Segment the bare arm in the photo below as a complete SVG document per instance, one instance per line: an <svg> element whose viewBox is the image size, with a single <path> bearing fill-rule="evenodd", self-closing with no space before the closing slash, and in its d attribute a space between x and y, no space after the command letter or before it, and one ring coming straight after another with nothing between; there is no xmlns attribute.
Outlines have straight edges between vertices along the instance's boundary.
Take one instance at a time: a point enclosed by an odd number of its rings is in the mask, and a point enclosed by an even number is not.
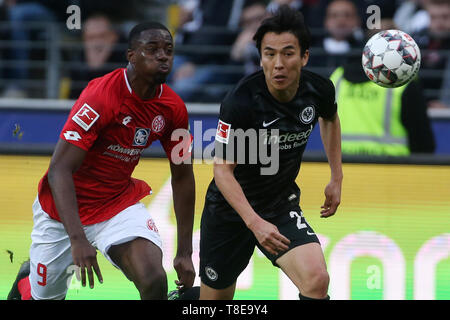
<svg viewBox="0 0 450 320"><path fill-rule="evenodd" d="M74 183L72 174L76 172L83 162L86 152L79 148L61 139L60 139L57 144L49 166L48 179L50 187L57 211L71 242L71 248L74 263L81 268L82 284L84 287L86 283L86 267L88 275L90 287L94 287L93 268L100 282L103 282L96 258L96 251L88 241L84 232L79 216Z"/></svg>
<svg viewBox="0 0 450 320"><path fill-rule="evenodd" d="M65 141L60 139L57 144L49 166L48 178L54 201L61 220L71 241L83 240L86 239L78 213L78 209L74 183L72 175L76 172L83 162L86 152L83 150L70 144Z"/></svg>
<svg viewBox="0 0 450 320"><path fill-rule="evenodd" d="M342 165L341 142L341 130L339 118L337 114L331 119L327 119L319 118L320 131L322 140L331 170L331 178L329 183L325 189L325 200L323 206L322 204L321 217L325 218L334 215L341 201L341 193L343 176Z"/></svg>
<svg viewBox="0 0 450 320"><path fill-rule="evenodd" d="M191 288L195 279L195 273L192 261L192 238L194 217L195 201L195 181L193 171L192 164L178 164L170 163L172 178L172 183L174 207L177 223L177 253L174 262L174 267L177 272L179 280L175 283L181 288Z"/></svg>
<svg viewBox="0 0 450 320"><path fill-rule="evenodd" d="M276 226L268 222L259 216L253 209L249 203L240 185L234 176L233 172L237 164L223 163L215 158L214 165L214 178L217 186L226 200L241 217L249 229L254 233L256 238L266 250L273 254L287 250L290 242L287 238L280 234Z"/></svg>

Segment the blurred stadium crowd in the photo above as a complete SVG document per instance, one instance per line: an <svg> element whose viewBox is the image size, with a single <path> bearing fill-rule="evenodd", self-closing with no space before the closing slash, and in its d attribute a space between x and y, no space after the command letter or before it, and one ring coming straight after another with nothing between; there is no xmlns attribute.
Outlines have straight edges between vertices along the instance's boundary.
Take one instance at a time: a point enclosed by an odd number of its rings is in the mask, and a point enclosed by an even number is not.
<svg viewBox="0 0 450 320"><path fill-rule="evenodd" d="M115 68L126 66L126 39L128 32L135 23L144 20L155 20L166 24L174 34L176 46L174 66L168 82L186 102L200 102L217 103L241 77L259 68L259 57L252 41L253 34L261 21L280 5L286 3L302 12L311 30L313 40L308 68L327 77L352 56L360 56L366 39L367 20L374 12L366 12L369 5L377 5L381 10L381 18L390 22L393 27L411 34L421 48L422 56L422 65L419 76L423 86L428 108L450 108L450 0L288 0L130 0L126 2L114 0L0 0L0 97L25 98L76 99L89 80L107 73ZM70 30L66 23L73 13L66 9L71 5L77 5L80 9L81 28Z"/></svg>

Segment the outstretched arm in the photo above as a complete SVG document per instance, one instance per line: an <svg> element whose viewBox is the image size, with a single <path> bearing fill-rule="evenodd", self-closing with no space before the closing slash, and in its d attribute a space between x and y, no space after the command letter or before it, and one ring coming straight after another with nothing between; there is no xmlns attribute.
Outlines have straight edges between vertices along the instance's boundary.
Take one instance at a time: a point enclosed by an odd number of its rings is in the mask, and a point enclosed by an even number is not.
<svg viewBox="0 0 450 320"><path fill-rule="evenodd" d="M320 131L322 140L331 170L331 179L325 189L325 200L321 208L321 217L326 218L334 215L341 201L341 193L343 176L342 167L341 138L341 130L339 117L338 117L337 113L330 119L319 118Z"/></svg>

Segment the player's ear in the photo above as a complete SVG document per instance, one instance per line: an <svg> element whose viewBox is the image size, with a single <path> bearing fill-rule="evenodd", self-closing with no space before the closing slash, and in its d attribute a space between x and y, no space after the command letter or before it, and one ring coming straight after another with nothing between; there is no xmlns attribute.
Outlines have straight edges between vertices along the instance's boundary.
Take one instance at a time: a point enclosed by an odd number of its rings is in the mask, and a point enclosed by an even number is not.
<svg viewBox="0 0 450 320"><path fill-rule="evenodd" d="M305 67L307 65L309 58L309 50L307 49L301 57L302 63L302 67Z"/></svg>
<svg viewBox="0 0 450 320"><path fill-rule="evenodd" d="M128 49L127 52L126 57L127 55L127 59L133 66L135 62L135 60L134 62L135 58L135 54L134 56L135 53L133 49Z"/></svg>

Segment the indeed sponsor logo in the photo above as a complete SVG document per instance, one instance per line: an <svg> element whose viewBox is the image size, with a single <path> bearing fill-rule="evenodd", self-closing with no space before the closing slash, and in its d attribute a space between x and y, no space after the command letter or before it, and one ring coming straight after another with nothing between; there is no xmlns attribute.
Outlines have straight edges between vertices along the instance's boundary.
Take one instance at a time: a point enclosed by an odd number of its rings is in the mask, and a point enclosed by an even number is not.
<svg viewBox="0 0 450 320"><path fill-rule="evenodd" d="M264 139L264 143L267 144L274 144L293 143L297 143L300 141L307 140L311 133L313 129L313 126L311 125L310 129L301 132L295 133L287 133L279 135L268 135L267 132L263 133ZM301 145L304 143L300 144Z"/></svg>

